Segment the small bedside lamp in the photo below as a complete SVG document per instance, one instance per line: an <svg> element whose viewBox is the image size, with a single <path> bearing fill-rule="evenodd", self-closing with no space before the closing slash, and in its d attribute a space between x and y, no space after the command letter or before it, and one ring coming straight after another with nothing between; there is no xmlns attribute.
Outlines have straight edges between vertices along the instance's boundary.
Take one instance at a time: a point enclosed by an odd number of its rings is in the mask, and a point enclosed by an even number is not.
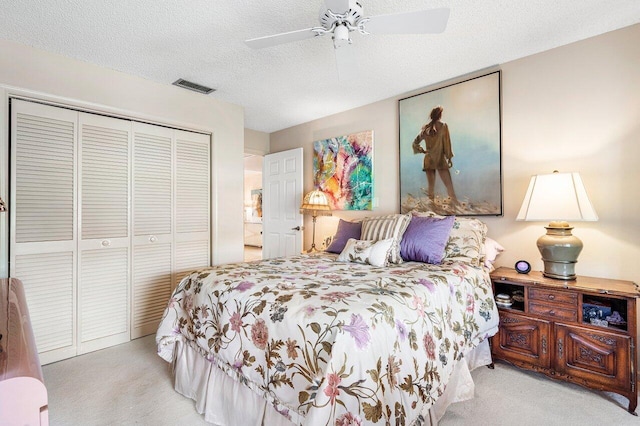
<svg viewBox="0 0 640 426"><path fill-rule="evenodd" d="M572 228L567 221L597 221L598 217L588 197L581 179L578 173L560 173L556 170L552 174L536 175L532 177L526 194L516 220L533 221L552 221L545 227L548 232L536 241L544 263L543 275L550 278L572 280L576 278L575 269L575 264L583 246L582 241L571 233Z"/></svg>
<svg viewBox="0 0 640 426"><path fill-rule="evenodd" d="M332 214L326 195L321 191L316 189L306 194L300 209L300 213L307 215L312 215L313 225L312 243L309 253L318 251L315 245L315 228L317 216L331 216Z"/></svg>

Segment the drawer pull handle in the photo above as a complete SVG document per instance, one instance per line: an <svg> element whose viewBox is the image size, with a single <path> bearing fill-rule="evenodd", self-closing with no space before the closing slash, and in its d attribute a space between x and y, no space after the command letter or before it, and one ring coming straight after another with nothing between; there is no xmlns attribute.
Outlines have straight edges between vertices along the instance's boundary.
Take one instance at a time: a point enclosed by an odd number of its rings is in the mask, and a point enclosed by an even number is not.
<svg viewBox="0 0 640 426"><path fill-rule="evenodd" d="M548 315L552 316L556 316L554 315L556 314L554 310L550 310L548 313Z"/></svg>
<svg viewBox="0 0 640 426"><path fill-rule="evenodd" d="M149 241L152 243L155 243L157 241L157 237L153 235L149 237Z"/></svg>
<svg viewBox="0 0 640 426"><path fill-rule="evenodd" d="M548 297L549 300L553 300L555 299L555 295L551 294L549 294Z"/></svg>
<svg viewBox="0 0 640 426"><path fill-rule="evenodd" d="M103 240L101 243L101 244L103 247L107 247L110 246L111 243L110 240Z"/></svg>

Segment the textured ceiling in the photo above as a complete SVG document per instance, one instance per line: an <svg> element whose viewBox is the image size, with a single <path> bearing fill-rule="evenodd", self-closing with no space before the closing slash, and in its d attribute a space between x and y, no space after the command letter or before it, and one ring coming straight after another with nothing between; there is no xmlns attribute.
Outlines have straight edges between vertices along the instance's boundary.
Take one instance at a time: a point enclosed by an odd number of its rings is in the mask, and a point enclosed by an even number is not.
<svg viewBox="0 0 640 426"><path fill-rule="evenodd" d="M182 78L218 89L210 96L245 107L245 127L266 132L271 132L404 93L435 83L640 22L640 0L361 0L366 16L443 7L452 9L445 33L432 35L354 35L352 48L359 64L360 76L356 81L338 81L331 38L325 37L253 51L243 43L246 39L317 26L322 0L44 0L0 0L0 37L166 84Z"/></svg>

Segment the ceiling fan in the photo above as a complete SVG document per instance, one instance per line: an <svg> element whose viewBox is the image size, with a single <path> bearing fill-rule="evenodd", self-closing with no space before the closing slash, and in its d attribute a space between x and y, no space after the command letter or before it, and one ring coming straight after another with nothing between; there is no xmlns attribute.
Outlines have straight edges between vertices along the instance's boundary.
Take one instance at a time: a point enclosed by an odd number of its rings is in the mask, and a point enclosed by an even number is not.
<svg viewBox="0 0 640 426"><path fill-rule="evenodd" d="M259 49L331 34L335 50L339 77L342 81L355 77L357 73L357 62L348 49L352 42L350 35L354 30L364 35L373 34L419 34L440 33L445 30L450 12L449 8L442 8L402 13L364 17L362 4L357 0L325 0L325 7L320 10L320 26L251 39L244 41L248 46L255 49Z"/></svg>

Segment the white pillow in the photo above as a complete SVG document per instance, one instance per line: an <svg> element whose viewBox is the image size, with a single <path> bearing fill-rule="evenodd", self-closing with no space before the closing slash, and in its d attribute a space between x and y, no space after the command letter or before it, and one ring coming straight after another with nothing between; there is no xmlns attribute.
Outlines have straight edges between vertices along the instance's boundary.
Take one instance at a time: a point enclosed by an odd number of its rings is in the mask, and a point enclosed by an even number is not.
<svg viewBox="0 0 640 426"><path fill-rule="evenodd" d="M486 236L484 247L485 255L485 260L484 264L490 271L494 270L493 264L499 254L505 250L498 242Z"/></svg>
<svg viewBox="0 0 640 426"><path fill-rule="evenodd" d="M387 266L390 252L395 239L391 238L375 242L368 240L358 240L350 238L343 249L336 261L363 263L380 267Z"/></svg>

